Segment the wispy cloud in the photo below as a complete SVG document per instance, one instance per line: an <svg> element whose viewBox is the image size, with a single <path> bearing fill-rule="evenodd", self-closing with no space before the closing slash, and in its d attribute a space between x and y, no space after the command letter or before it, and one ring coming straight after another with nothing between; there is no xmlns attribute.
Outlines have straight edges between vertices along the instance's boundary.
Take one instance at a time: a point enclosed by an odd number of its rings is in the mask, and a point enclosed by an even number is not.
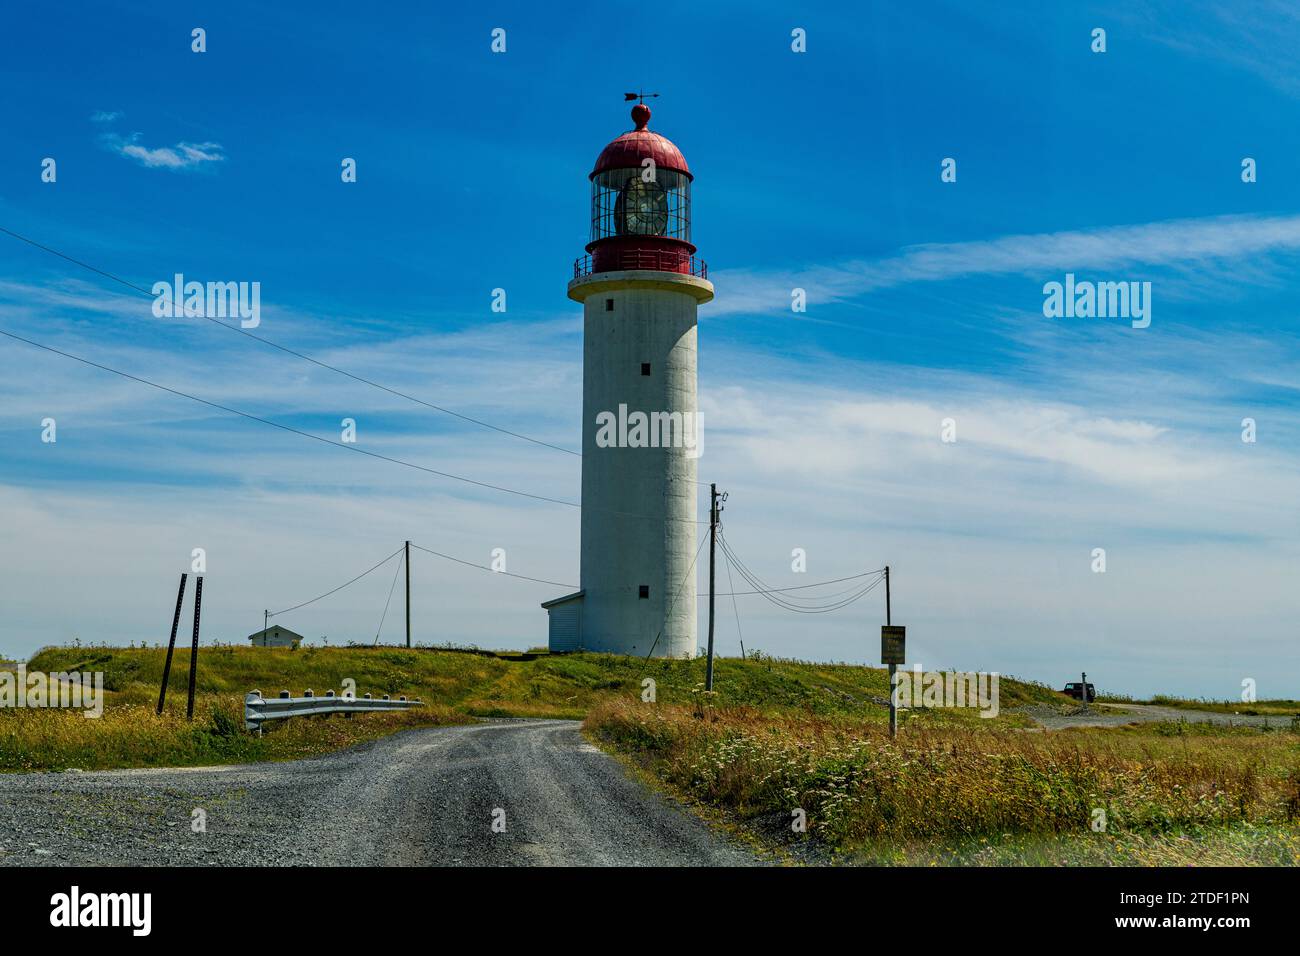
<svg viewBox="0 0 1300 956"><path fill-rule="evenodd" d="M1116 12L1118 21L1134 25L1144 36L1200 61L1210 60L1252 74L1289 96L1300 96L1300 71L1294 53L1300 41L1300 10L1287 0L1265 0L1240 7L1213 2L1189 2L1185 0L1150 0L1144 4Z"/></svg>
<svg viewBox="0 0 1300 956"><path fill-rule="evenodd" d="M106 133L101 139L104 145L112 151L135 161L148 168L160 168L172 170L185 170L223 161L225 157L221 144L213 142L194 143L180 142L172 146L152 148L140 144L141 133L133 133L125 137L115 133Z"/></svg>
<svg viewBox="0 0 1300 956"><path fill-rule="evenodd" d="M123 113L119 111L104 111L100 110L92 114L90 118L92 122L100 124L106 124L114 122L123 116Z"/></svg>
<svg viewBox="0 0 1300 956"><path fill-rule="evenodd" d="M908 284L950 280L971 276L1053 273L1069 270L1154 266L1194 265L1200 268L1273 252L1300 251L1300 216L1222 216L1037 234L1019 234L972 242L912 245L896 255L872 260L855 260L785 272L750 270L722 270L714 276L720 292L710 314L789 310L791 288L805 288L810 305L845 301L887 288Z"/></svg>
<svg viewBox="0 0 1300 956"><path fill-rule="evenodd" d="M1297 650L1286 642L1297 599L1278 585L1277 568L1295 564L1295 447L1268 438L1255 447L1239 442L1231 407L1206 417L1225 424L1219 435L1188 429L1152 400L1125 411L1132 391L1091 389L1070 398L983 376L922 369L892 372L860 361L818 365L815 385L800 377L794 361L746 351L730 377L707 376L701 387L709 433L702 468L731 492L729 536L758 572L780 586L807 583L788 569L791 548L806 549L812 577L832 577L889 561L923 661L1043 675L1061 662L1043 658L1046 634L1097 660L1114 652L1112 685L1137 693L1159 688L1206 692L1221 675L1211 651L1235 615L1248 614L1254 640L1239 665L1293 673ZM15 346L0 349L9 366L0 422L14 464L0 491L15 547L0 550L1 648L29 654L34 642L71 638L137 639L156 630L157 605L138 596L161 590L199 545L220 560L224 599L214 602L211 635L237 641L256 628L261 609L312 597L409 538L485 564L493 548L505 548L513 569L557 580L577 580L576 511L479 492L236 420L219 419L178 399ZM572 498L579 487L576 460L477 430L446 427L444 418L295 365L225 333L198 328L202 350L107 348L102 341L65 347L327 435L345 414L357 418L364 447L450 471ZM488 324L454 335L399 338L320 353L411 391L560 443L577 443L580 345L555 322ZM439 622L416 633L419 639L521 647L539 643L546 622L536 602L555 593L429 559L416 564L418 593L438 594ZM290 622L312 638L372 640L388 583L376 576ZM741 598L745 644L792 656L811 654L809 638L761 601ZM814 643L820 656L862 659L861 614L824 621ZM94 573L81 582L83 601L51 604L49 587L70 547ZM1092 547L1107 547L1115 573L1099 577L1088 569ZM46 414L59 419L59 444L41 445L39 423ZM956 418L957 442L940 441L942 418ZM1142 665L1124 658L1125 644L1142 640ZM494 361L449 361L465 355L498 356ZM729 621L719 639L735 654Z"/></svg>
<svg viewBox="0 0 1300 956"><path fill-rule="evenodd" d="M920 661L1046 677L1082 653L1124 692L1230 693L1239 674L1274 673L1271 694L1294 697L1296 597L1278 574L1297 563L1296 443L1283 434L1289 420L1248 389L1267 355L1272 379L1297 366L1295 338L1208 327L1134 339L1035 327L1018 331L1029 376L832 356L808 364L801 356L738 344L725 364L704 368L700 391L708 434L701 475L731 491L729 538L746 560L777 587L807 583L788 568L792 548L804 548L816 579L890 563ZM211 635L236 641L259 626L261 608L288 605L336 584L409 538L479 562L503 547L515 571L561 581L577 579L577 510L486 493L298 438L12 343L1 343L0 426L8 451L0 498L15 547L0 550L0 648L19 655L50 639L134 640L155 630L159 608L139 596L160 591L199 546L220 562L223 599L212 602ZM463 424L277 354L207 324L155 321L146 300L76 280L48 286L0 281L0 318L19 332L184 390L332 438L345 415L356 419L363 447L442 470L572 500L580 489L578 461ZM357 316L319 317L268 308L267 335L394 387L562 445L577 446L581 400L579 319L471 324L459 331L357 335ZM843 292L972 275L1150 263L1188 264L1292 248L1300 241L1296 219L1191 221L919 247L836 271ZM417 639L523 647L539 643L546 623L536 602L557 592L429 559L416 562L416 593L438 594L439 623L417 630ZM862 660L862 615L826 616L813 637L752 596L738 599L746 644L783 655ZM387 595L382 574L285 620L310 637L371 640ZM94 573L80 583L80 601L51 601L51 584L71 547ZM1248 630L1225 679L1221 633ZM1260 442L1243 444L1238 422L1259 416ZM58 419L58 444L39 442L43 417ZM1091 573L1092 548L1107 548L1110 573ZM727 618L719 638L728 654L739 648ZM941 421L955 419L957 442L941 441Z"/></svg>

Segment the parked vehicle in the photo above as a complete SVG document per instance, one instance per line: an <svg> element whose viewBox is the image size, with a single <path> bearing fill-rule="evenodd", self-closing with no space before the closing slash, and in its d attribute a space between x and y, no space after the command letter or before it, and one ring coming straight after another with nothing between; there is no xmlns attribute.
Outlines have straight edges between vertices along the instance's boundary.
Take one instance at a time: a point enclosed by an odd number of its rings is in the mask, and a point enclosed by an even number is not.
<svg viewBox="0 0 1300 956"><path fill-rule="evenodd" d="M1080 700L1086 703L1095 701L1095 686L1090 682L1085 685L1079 682L1072 682L1065 685L1062 692L1073 699ZM1085 691L1086 686L1086 699L1084 695Z"/></svg>

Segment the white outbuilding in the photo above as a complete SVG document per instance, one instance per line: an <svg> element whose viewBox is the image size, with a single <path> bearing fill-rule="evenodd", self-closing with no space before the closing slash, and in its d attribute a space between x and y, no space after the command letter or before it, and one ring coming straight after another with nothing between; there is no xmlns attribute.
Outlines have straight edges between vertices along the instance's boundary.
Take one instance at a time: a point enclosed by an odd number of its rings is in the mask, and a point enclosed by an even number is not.
<svg viewBox="0 0 1300 956"><path fill-rule="evenodd" d="M541 604L548 613L548 647L551 653L564 653L582 650L582 616L584 592L579 591Z"/></svg>
<svg viewBox="0 0 1300 956"><path fill-rule="evenodd" d="M274 625L248 636L254 647L295 647L304 640L303 636L284 627L278 625Z"/></svg>

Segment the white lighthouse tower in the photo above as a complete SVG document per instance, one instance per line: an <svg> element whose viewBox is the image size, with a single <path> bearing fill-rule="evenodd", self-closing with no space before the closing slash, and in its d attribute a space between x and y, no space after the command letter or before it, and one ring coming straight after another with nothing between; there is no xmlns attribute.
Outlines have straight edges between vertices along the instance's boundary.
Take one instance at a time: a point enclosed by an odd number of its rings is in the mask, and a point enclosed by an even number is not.
<svg viewBox="0 0 1300 956"><path fill-rule="evenodd" d="M604 147L591 174L591 232L586 255L577 261L567 295L584 305L583 439L580 591L542 604L550 615L549 634L551 651L583 650L667 657L694 657L697 645L695 560L697 541L697 462L704 440L697 404L697 309L713 297L713 288L690 240L690 188L693 177L681 152L670 140L647 129L651 111L641 102L631 110L635 127Z"/></svg>

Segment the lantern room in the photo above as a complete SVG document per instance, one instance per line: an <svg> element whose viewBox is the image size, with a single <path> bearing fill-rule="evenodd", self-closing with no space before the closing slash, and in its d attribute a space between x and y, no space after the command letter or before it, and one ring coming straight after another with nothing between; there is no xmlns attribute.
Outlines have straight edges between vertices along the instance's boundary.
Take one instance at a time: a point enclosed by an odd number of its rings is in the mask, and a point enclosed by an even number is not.
<svg viewBox="0 0 1300 956"><path fill-rule="evenodd" d="M619 136L603 149L591 174L591 233L586 249L589 255L575 262L575 279L592 273L633 270L669 271L706 277L705 264L694 258L696 248L690 241L690 190L693 177L681 152L669 139L647 129L652 111L641 102L630 111L636 128Z"/></svg>

